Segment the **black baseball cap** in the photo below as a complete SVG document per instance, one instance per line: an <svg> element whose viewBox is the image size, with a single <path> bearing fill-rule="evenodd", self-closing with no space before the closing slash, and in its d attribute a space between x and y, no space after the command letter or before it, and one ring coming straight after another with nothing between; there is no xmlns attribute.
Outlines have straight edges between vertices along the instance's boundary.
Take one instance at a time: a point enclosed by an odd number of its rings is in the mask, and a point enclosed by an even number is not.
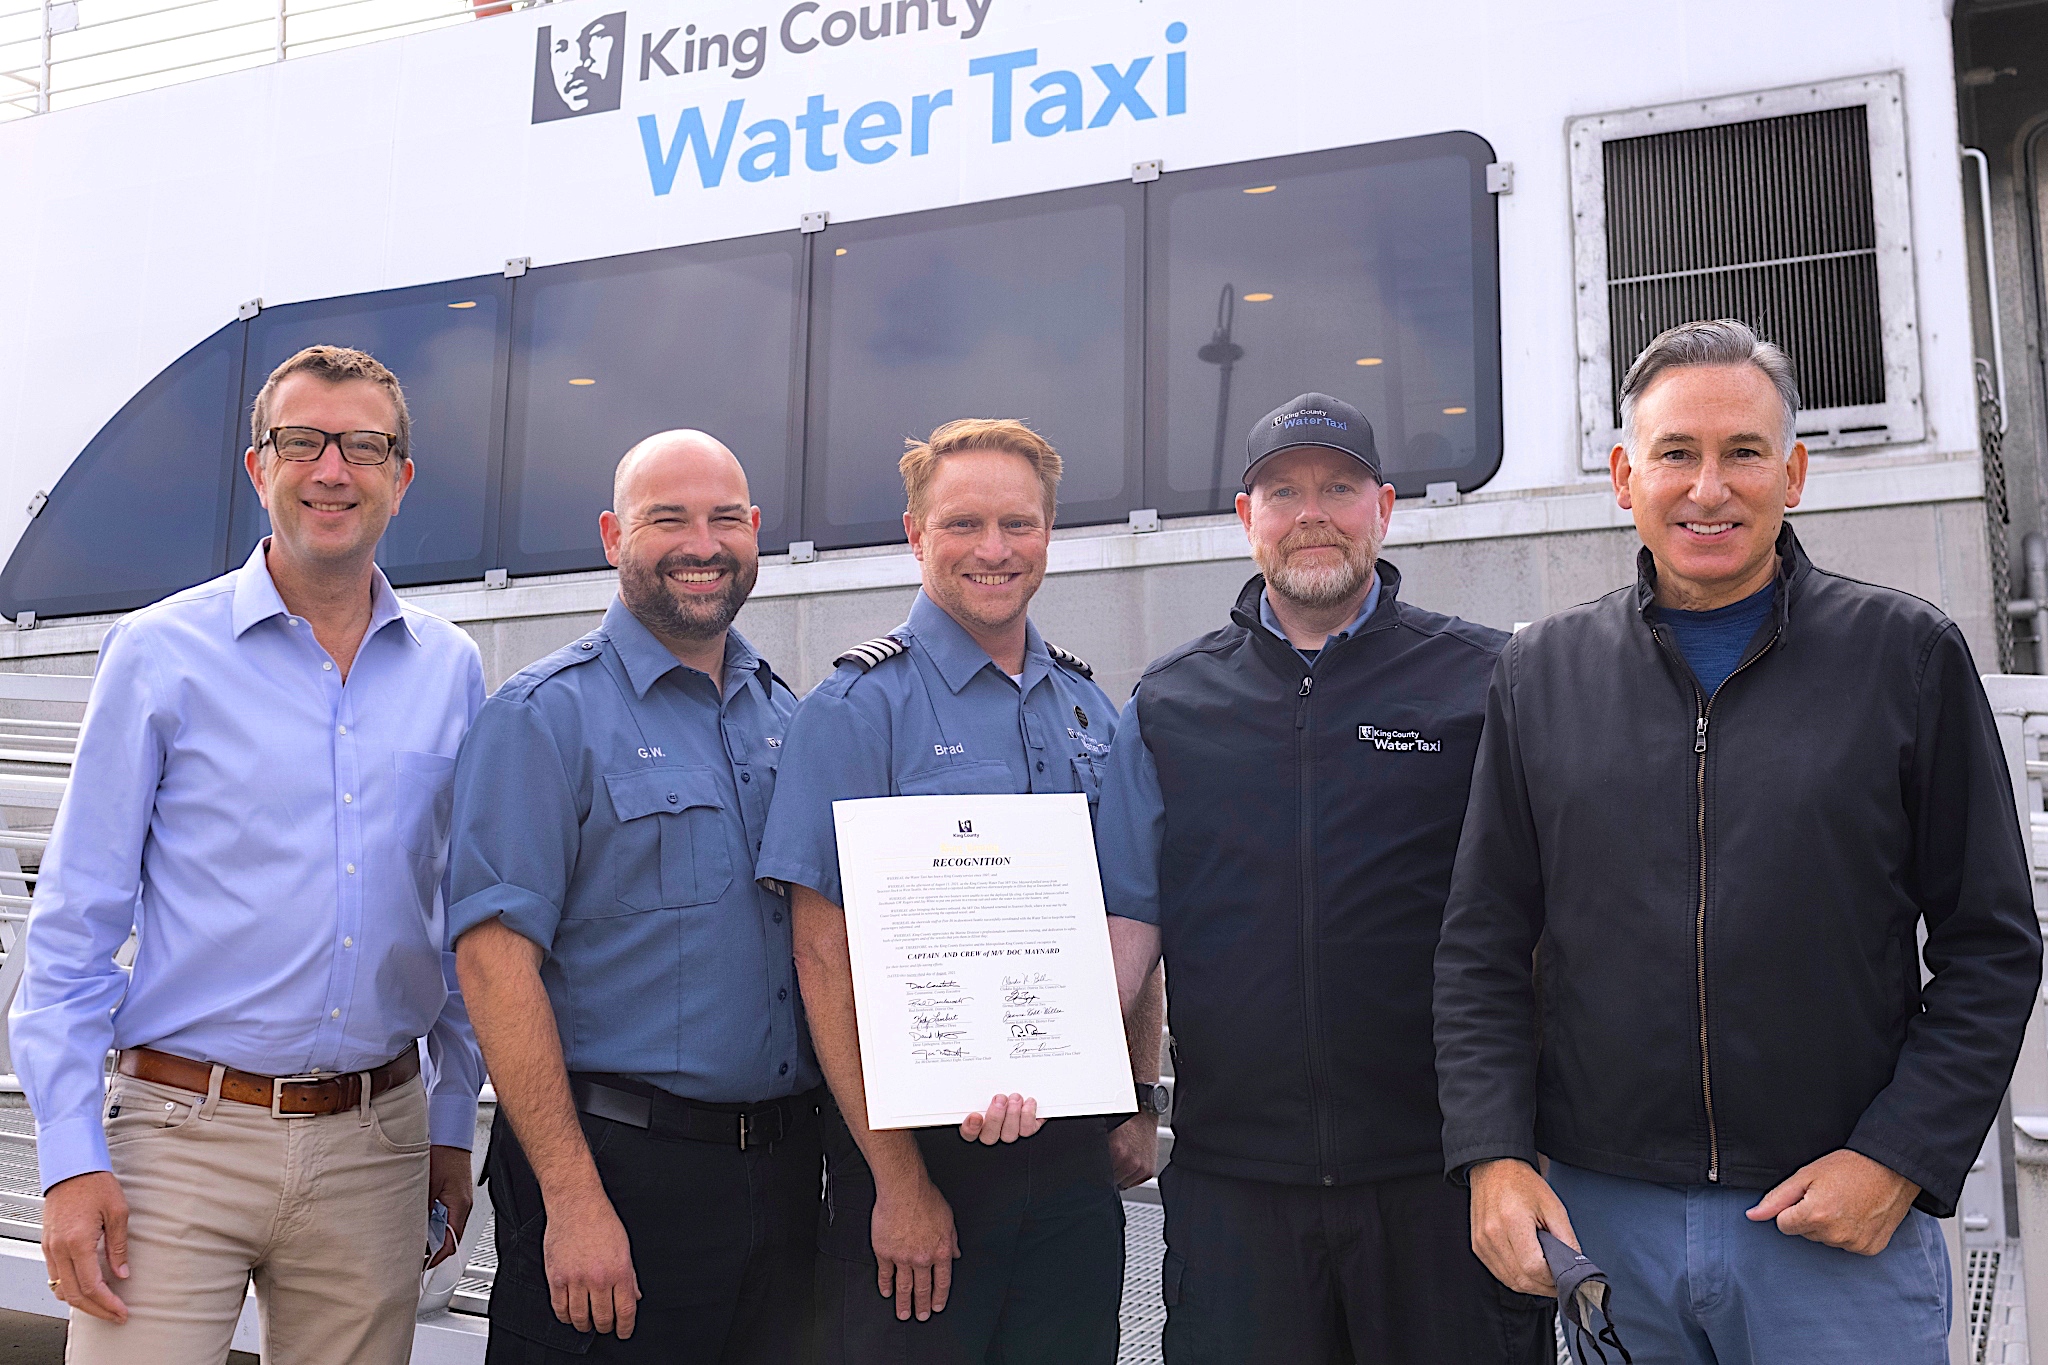
<svg viewBox="0 0 2048 1365"><path fill-rule="evenodd" d="M1242 484L1249 493L1258 464L1274 453L1303 446L1317 446L1340 451L1355 458L1369 470L1375 479L1384 482L1372 430L1368 422L1356 408L1330 395L1312 392L1296 397L1257 421L1247 439L1248 460Z"/></svg>

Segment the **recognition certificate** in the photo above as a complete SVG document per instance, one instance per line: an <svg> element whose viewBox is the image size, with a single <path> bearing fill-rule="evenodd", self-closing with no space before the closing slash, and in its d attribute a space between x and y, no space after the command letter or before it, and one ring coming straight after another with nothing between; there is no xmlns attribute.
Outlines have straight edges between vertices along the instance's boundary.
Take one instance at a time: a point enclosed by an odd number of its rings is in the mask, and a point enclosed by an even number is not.
<svg viewBox="0 0 2048 1365"><path fill-rule="evenodd" d="M833 806L870 1128L887 1129L956 1124L1001 1092L1035 1097L1041 1118L1129 1112L1134 1090L1085 795L982 795L896 797L838 801Z"/></svg>

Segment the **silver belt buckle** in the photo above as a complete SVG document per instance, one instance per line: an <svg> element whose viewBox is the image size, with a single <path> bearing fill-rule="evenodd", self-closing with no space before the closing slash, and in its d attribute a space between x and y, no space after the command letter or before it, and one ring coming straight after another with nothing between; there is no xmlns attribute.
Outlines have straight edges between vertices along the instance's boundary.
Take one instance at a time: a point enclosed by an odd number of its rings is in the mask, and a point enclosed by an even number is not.
<svg viewBox="0 0 2048 1365"><path fill-rule="evenodd" d="M340 1078L336 1075L325 1075L318 1073L304 1073L296 1075L272 1078L272 1095L269 1114L275 1119L288 1120L306 1119L320 1116L309 1112L288 1113L281 1110L283 1088L290 1084L334 1082Z"/></svg>
<svg viewBox="0 0 2048 1365"><path fill-rule="evenodd" d="M752 1126L750 1114L742 1113L738 1116L739 1136L739 1150L743 1152L748 1149Z"/></svg>

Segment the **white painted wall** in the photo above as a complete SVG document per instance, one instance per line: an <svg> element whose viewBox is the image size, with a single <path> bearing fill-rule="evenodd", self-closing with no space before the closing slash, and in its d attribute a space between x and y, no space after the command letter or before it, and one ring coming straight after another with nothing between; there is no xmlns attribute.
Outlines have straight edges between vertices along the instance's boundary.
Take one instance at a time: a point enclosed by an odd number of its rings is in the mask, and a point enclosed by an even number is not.
<svg viewBox="0 0 2048 1365"><path fill-rule="evenodd" d="M569 0L518 14L194 82L0 126L0 560L14 547L31 494L50 487L97 429L143 384L253 296L277 304L496 271L513 255L544 264L781 229L817 208L842 221L1122 178L1139 158L1189 167L1456 129L1477 131L1518 168L1514 193L1500 201L1505 461L1489 492L1578 482L1566 122L1571 116L1882 70L1903 71L1929 453L1973 450L1975 425L1949 30L1940 0L1542 0L991 0L981 33L965 42L967 0L950 0L956 26L792 55L775 38L791 0ZM846 116L862 102L953 89L955 106L936 115L930 154L814 173L798 154L789 177L699 188L688 157L670 195L653 195L636 116L654 114L666 142L683 107L698 105L714 131L728 99L745 98L744 122L795 114L813 93ZM970 58L1036 47L1040 64L1083 72L1092 108L1101 93L1088 68L1153 55L1140 88L1161 108L1167 25L1187 24L1188 112L1052 137L991 143L990 78L968 75ZM536 28L578 26L621 5L629 15L621 111L529 124ZM638 81L642 34L691 22L704 34L767 24L770 49L759 75L742 81L720 71ZM277 207L283 193L314 194L330 204L307 216ZM831 0L795 26L800 40L845 0Z"/></svg>

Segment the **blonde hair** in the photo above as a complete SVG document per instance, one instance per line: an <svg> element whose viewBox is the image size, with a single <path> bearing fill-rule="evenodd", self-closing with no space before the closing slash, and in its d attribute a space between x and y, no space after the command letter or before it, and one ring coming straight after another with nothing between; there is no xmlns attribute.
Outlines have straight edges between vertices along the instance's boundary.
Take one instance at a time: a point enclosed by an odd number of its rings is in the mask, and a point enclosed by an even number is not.
<svg viewBox="0 0 2048 1365"><path fill-rule="evenodd" d="M385 391L395 409L395 455L401 459L410 459L410 416L405 398L396 375L368 353L344 347L316 345L297 352L272 371L253 402L251 417L252 431L251 445L261 451L271 425L271 407L277 387L292 374L310 373L333 385L360 379L376 384Z"/></svg>
<svg viewBox="0 0 2048 1365"><path fill-rule="evenodd" d="M907 510L913 519L922 523L928 510L931 487L941 460L948 456L972 450L993 450L1017 455L1031 464L1041 484L1045 512L1050 523L1056 508L1057 490L1063 467L1061 457L1047 441L1023 422L1012 419L959 419L938 426L925 441L910 440L898 466L906 491Z"/></svg>

